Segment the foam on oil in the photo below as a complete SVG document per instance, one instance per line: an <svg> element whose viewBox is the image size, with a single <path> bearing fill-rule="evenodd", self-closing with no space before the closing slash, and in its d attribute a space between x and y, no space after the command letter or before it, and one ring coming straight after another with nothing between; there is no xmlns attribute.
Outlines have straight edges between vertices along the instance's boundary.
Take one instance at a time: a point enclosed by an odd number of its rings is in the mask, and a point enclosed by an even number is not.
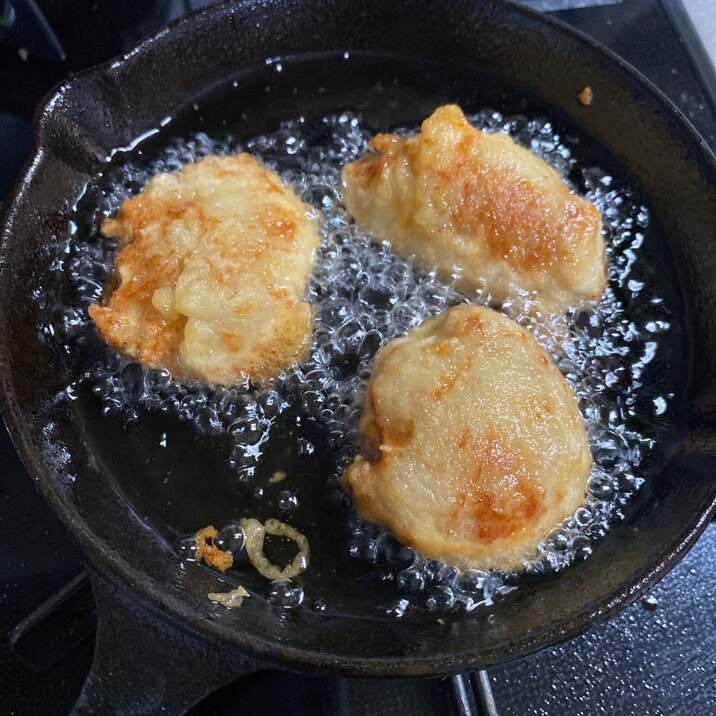
<svg viewBox="0 0 716 716"><path fill-rule="evenodd" d="M107 414L120 414L127 425L136 424L149 411L172 414L205 436L226 435L230 446L226 457L234 479L253 486L253 499L260 501L269 478L260 470L269 440L289 426L312 421L323 426L324 441L298 440L297 449L305 454L331 451L332 474L324 475L326 497L343 501L350 531L345 558L371 565L373 579L394 584L394 600L385 611L398 617L414 609L435 611L472 610L515 588L524 574L558 571L588 556L641 484L638 469L655 438L640 419L645 399L653 404L653 415L665 413L671 396L658 394L641 380L645 368L655 356L661 335L671 328L660 298L631 275L649 228L649 211L635 200L632 191L598 169L579 167L567 142L547 120L484 110L470 117L475 125L488 131L507 132L554 167L573 186L595 203L603 215L610 268L608 291L597 306L580 306L565 315L547 320L534 310L530 295L517 295L502 306L503 311L528 328L552 356L576 391L589 432L595 463L588 502L555 531L518 573L458 569L424 559L380 529L355 518L338 477L354 455L363 394L377 348L431 316L461 302L491 303L486 289L466 296L413 262L394 255L388 245L376 245L351 220L341 203L340 174L343 165L363 154L373 133L358 115L346 113L324 117L317 125L299 118L242 145L231 136L211 137L201 133L170 142L155 160L146 163L139 155L108 169L88 191L97 208L89 219L77 216L66 243L51 265L52 289L43 298L47 320L41 330L61 354L75 378L60 398L72 400L83 385L92 387ZM310 359L282 373L271 385L260 390L247 381L229 388L173 381L167 371L147 369L110 351L98 338L85 309L100 298L111 276L116 244L98 234L101 219L116 212L123 199L140 191L154 173L174 170L205 155L247 151L261 158L308 203L322 212L322 240L307 295L317 309ZM277 606L326 609L326 600L304 592L301 577L293 582L267 585L266 597ZM294 486L280 491L278 518L288 521L302 509L302 488ZM222 525L219 544L239 555L244 547L237 521ZM193 559L193 540L188 536L176 544L182 558ZM333 549L332 544L312 544L312 549Z"/></svg>

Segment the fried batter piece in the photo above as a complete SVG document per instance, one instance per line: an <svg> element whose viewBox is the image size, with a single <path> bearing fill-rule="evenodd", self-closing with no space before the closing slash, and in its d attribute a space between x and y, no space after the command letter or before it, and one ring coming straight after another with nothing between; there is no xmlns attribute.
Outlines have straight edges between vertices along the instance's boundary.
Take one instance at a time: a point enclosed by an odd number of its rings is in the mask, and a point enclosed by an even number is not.
<svg viewBox="0 0 716 716"><path fill-rule="evenodd" d="M360 430L364 442L361 453L348 468L343 479L354 495L359 517L383 524L401 541L428 557L461 567L513 569L532 556L539 543L585 501L592 460L585 428L574 394L561 372L527 331L497 311L473 306L458 306L437 317L427 319L406 336L392 341L378 351L367 390Z"/></svg>
<svg viewBox="0 0 716 716"><path fill-rule="evenodd" d="M103 221L102 234L118 238L124 246L114 264L120 282L105 305L91 305L89 312L104 339L116 349L152 367L168 368L175 377L194 377L213 384L232 384L248 375L259 382L274 376L283 368L305 357L312 333L313 311L303 298L320 237L311 211L278 177L247 153L224 157L209 156L174 174L157 174L141 194L124 201L117 216Z"/></svg>
<svg viewBox="0 0 716 716"><path fill-rule="evenodd" d="M212 524L196 532L195 536L196 544L196 552L195 556L197 562L204 561L207 565L220 571L223 573L233 565L233 556L231 552L219 549L216 545L216 541L218 538L218 531Z"/></svg>
<svg viewBox="0 0 716 716"><path fill-rule="evenodd" d="M461 273L461 288L472 291L484 281L493 298L502 303L516 288L536 292L545 309L559 312L584 300L599 300L606 287L606 265L600 213L592 203L571 193L556 171L503 133L489 134L473 128L457 105L440 106L422 125L422 131L407 138L379 133L369 144L374 151L343 167L344 202L354 218L379 240L389 240L397 254L415 257L427 267L436 267L442 280L448 280L457 268Z"/></svg>

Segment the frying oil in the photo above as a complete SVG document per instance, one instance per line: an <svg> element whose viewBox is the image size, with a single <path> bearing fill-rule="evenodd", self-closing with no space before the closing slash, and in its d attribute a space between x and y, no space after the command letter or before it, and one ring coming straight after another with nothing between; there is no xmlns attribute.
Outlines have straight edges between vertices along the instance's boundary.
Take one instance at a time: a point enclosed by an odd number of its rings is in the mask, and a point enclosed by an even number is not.
<svg viewBox="0 0 716 716"><path fill-rule="evenodd" d="M486 108L469 118L482 130L507 133L553 166L571 186L595 203L603 215L609 263L609 287L597 306L577 306L566 315L548 319L536 313L530 294L515 295L500 309L530 330L557 363L576 392L589 433L595 463L586 504L548 537L522 569L512 573L458 569L424 559L376 526L358 520L338 479L355 454L363 395L377 349L429 317L460 303L491 304L487 288L466 295L414 262L394 255L388 244L375 244L350 218L341 202L340 172L344 164L361 156L375 131L359 113L343 112L308 121L303 116L281 124L276 131L242 142L230 134L195 133L168 140L150 161L137 153L112 166L88 189L84 202L95 207L76 216L51 268L55 290L42 331L66 362L72 381L62 397L73 398L79 391L91 389L107 418L119 416L128 430L157 415L185 424L192 432L221 446L227 479L243 486L242 503L236 505L236 517L221 525L219 545L234 551L238 570L246 569L239 517L258 513L272 494L271 515L294 524L309 508L319 514L321 501L335 506L331 519L339 518L341 538L320 541L310 528L321 520L312 516L305 528L313 553L335 550L332 563L382 588L376 608L397 617L418 609L439 612L473 610L516 588L525 575L560 571L589 555L644 481L642 465L656 438L650 419L668 411L671 395L643 378L671 321L660 295L633 274L649 232L649 212L626 185L600 169L581 166L573 156L573 143L544 118L505 114ZM307 294L317 314L310 356L304 364L291 367L263 389L247 380L229 388L174 381L167 371L146 369L104 347L87 315L87 306L100 300L104 286L111 282L116 243L99 235L101 218L115 213L123 200L140 191L154 173L173 171L206 155L247 151L263 159L303 199L321 212L322 241ZM328 587L310 581L311 566L304 578L263 586L266 599L282 608L303 607L322 611L332 605ZM278 471L295 472L291 459L302 461L310 477L274 485L270 478ZM175 550L185 560L193 559L193 540L185 527L176 529ZM294 454L284 466L268 456L275 444L290 444ZM397 128L400 134L417 130L414 125ZM166 448L168 432L158 442Z"/></svg>

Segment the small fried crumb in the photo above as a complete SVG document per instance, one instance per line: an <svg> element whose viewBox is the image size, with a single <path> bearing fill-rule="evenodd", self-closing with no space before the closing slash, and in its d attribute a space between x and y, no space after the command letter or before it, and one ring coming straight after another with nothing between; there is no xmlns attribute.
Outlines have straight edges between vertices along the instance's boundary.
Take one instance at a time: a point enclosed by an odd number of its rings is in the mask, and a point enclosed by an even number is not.
<svg viewBox="0 0 716 716"><path fill-rule="evenodd" d="M198 531L195 535L197 548L196 553L196 559L199 563L203 560L210 567L217 569L223 573L233 565L233 556L231 552L222 550L214 545L218 537L218 531L212 524Z"/></svg>
<svg viewBox="0 0 716 716"><path fill-rule="evenodd" d="M277 471L273 473L273 476L267 481L271 484L274 484L280 482L285 479L287 475L285 471Z"/></svg>
<svg viewBox="0 0 716 716"><path fill-rule="evenodd" d="M591 86L586 86L577 94L577 98L582 105L587 106L591 105L594 96Z"/></svg>
<svg viewBox="0 0 716 716"><path fill-rule="evenodd" d="M233 608L237 608L241 606L244 598L249 596L249 593L243 586L239 585L236 589L223 593L208 593L207 596L210 601L220 604L229 609Z"/></svg>

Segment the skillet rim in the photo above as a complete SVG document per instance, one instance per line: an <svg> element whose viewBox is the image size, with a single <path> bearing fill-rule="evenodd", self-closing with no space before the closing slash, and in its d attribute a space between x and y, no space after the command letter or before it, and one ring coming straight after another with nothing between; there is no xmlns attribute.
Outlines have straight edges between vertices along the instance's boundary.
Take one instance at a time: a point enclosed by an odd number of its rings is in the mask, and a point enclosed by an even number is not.
<svg viewBox="0 0 716 716"><path fill-rule="evenodd" d="M194 631L236 646L247 656L278 664L301 664L304 670L319 671L326 668L343 675L420 676L442 676L473 666L484 666L531 653L575 637L633 602L673 568L701 534L716 511L716 485L711 487L694 518L673 541L670 549L600 600L563 622L529 633L522 638L491 649L488 659L477 657L463 660L454 652L442 652L440 656L371 658L331 655L257 637L225 621L214 621L200 616L182 600L166 592L163 587L116 552L112 544L97 539L87 520L82 519L73 503L64 499L61 489L26 430L26 419L20 412L8 370L10 349L4 332L0 332L0 405L12 442L29 474L53 509L93 563L128 589L138 591L128 585L140 585L140 595L155 607L162 607ZM195 23L200 16L236 12L255 7L253 0L225 0L184 16L141 41L122 55L72 76L47 94L35 113L35 143L33 151L7 200L0 241L0 282L7 267L5 252L16 212L43 161L46 150L46 126L57 102L68 89L89 76L109 76L118 69L141 60L144 52L180 27ZM583 33L554 18L504 0L488 0L509 12L529 17L575 39L614 65L614 74L625 73L636 87L663 110L663 118L677 123L694 145L697 155L716 174L716 156L683 114L663 92L622 58ZM5 320L5 296L0 292L0 322ZM272 0L264 0L261 5L270 5Z"/></svg>

